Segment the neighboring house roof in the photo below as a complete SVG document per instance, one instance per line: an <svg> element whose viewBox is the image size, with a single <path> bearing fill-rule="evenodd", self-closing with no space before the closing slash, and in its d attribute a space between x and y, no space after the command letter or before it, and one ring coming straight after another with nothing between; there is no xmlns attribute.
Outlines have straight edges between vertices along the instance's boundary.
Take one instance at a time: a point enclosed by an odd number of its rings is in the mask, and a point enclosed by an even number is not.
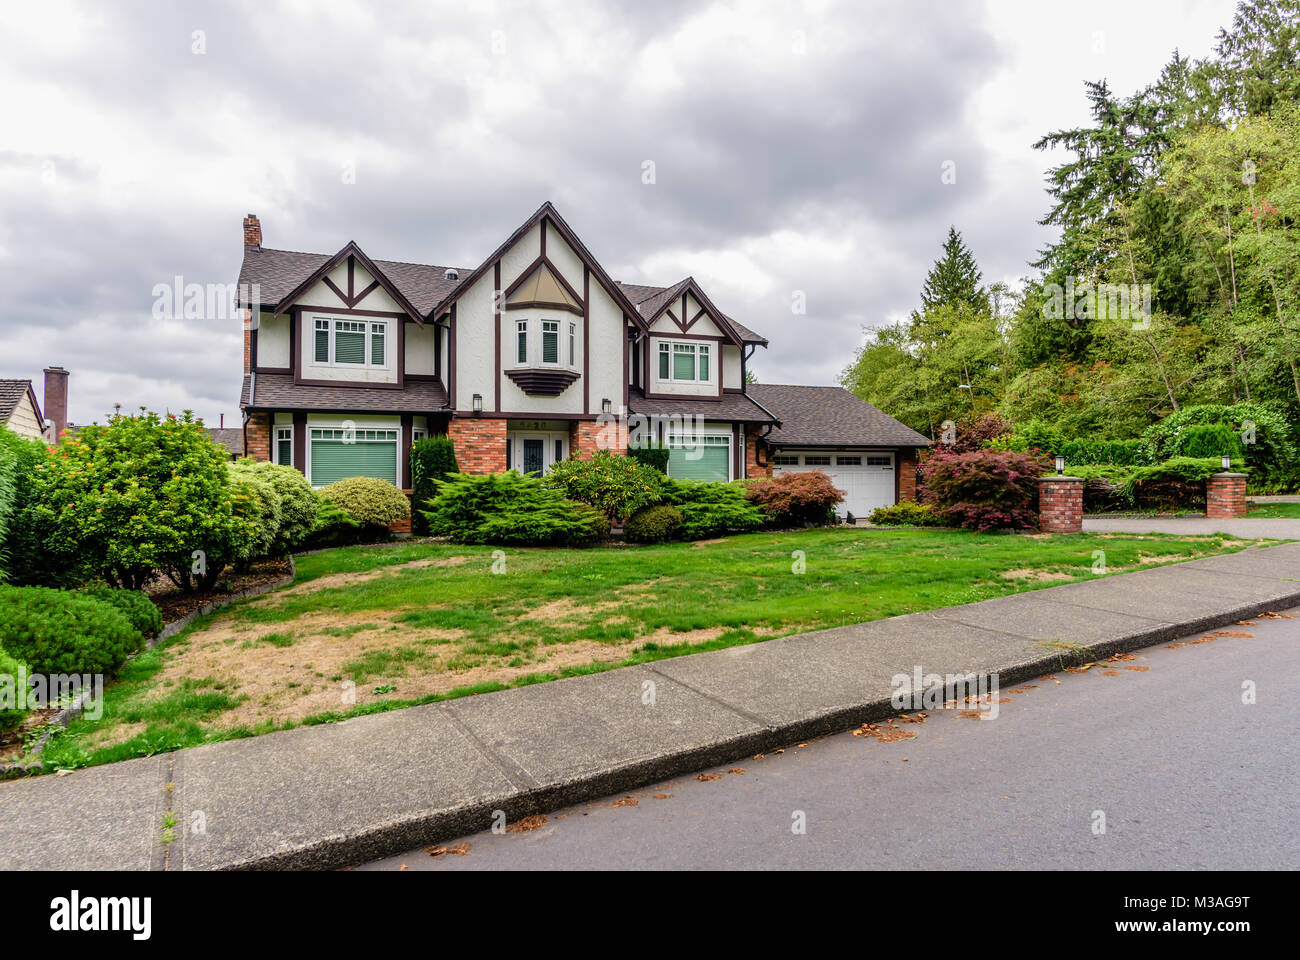
<svg viewBox="0 0 1300 960"><path fill-rule="evenodd" d="M0 422L7 422L25 395L30 397L38 423L43 422L43 418L30 380L24 379L0 379Z"/></svg>
<svg viewBox="0 0 1300 960"><path fill-rule="evenodd" d="M446 406L447 393L438 381L407 379L403 389L342 383L338 385L295 384L292 374L259 373L254 376L244 375L240 406L252 409L393 413L430 413Z"/></svg>
<svg viewBox="0 0 1300 960"><path fill-rule="evenodd" d="M272 308L334 258L337 254L315 254L246 246L238 284L258 284L261 303ZM458 287L462 280L447 280L444 275L449 269L457 271L462 279L470 272L463 269L380 260L374 260L373 264L422 315L427 315L435 305Z"/></svg>
<svg viewBox="0 0 1300 960"><path fill-rule="evenodd" d="M708 420L723 420L770 424L777 423L776 418L747 395L736 393L724 393L720 400L703 401L694 397L686 397L669 399L655 398L647 399L641 390L629 387L628 405L631 412L645 416L701 416Z"/></svg>
<svg viewBox="0 0 1300 960"><path fill-rule="evenodd" d="M223 447L233 456L240 456L243 452L243 431L238 428L219 428L205 428L210 440L215 444Z"/></svg>
<svg viewBox="0 0 1300 960"><path fill-rule="evenodd" d="M750 384L747 388L749 394L778 418L781 423L765 437L769 445L781 447L802 446L884 446L915 447L930 446L931 442L925 437L841 387L788 385Z"/></svg>

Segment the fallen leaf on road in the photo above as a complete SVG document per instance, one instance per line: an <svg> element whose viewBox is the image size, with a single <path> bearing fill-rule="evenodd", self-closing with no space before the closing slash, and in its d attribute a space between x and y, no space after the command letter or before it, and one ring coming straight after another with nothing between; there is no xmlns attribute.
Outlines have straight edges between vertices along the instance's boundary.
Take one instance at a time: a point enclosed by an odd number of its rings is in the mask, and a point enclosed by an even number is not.
<svg viewBox="0 0 1300 960"><path fill-rule="evenodd" d="M666 793L659 793L654 795L654 799L668 799L672 797L672 794Z"/></svg>
<svg viewBox="0 0 1300 960"><path fill-rule="evenodd" d="M1031 684L1027 684L1013 689L1011 692L1015 694L1020 694L1030 690L1037 689L1037 685Z"/></svg>
<svg viewBox="0 0 1300 960"><path fill-rule="evenodd" d="M754 756L752 759L756 761L761 760L763 759L765 755L760 753L760 754Z"/></svg>
<svg viewBox="0 0 1300 960"><path fill-rule="evenodd" d="M546 815L532 815L507 826L506 833L514 833L529 832L537 829L544 825L547 821Z"/></svg>
<svg viewBox="0 0 1300 960"><path fill-rule="evenodd" d="M1237 621L1237 625L1244 626L1254 626L1258 625L1257 621L1251 620L1245 620L1241 621Z"/></svg>
<svg viewBox="0 0 1300 960"><path fill-rule="evenodd" d="M1140 672L1144 672L1149 671L1150 668L1148 666L1136 665L1131 665L1123 668L1130 671Z"/></svg>
<svg viewBox="0 0 1300 960"><path fill-rule="evenodd" d="M702 782L708 782L722 779L725 775L716 773L703 773L698 775L695 779Z"/></svg>
<svg viewBox="0 0 1300 960"><path fill-rule="evenodd" d="M979 710L964 710L959 713L959 717L964 718L970 718L979 719L984 712Z"/></svg>
<svg viewBox="0 0 1300 960"><path fill-rule="evenodd" d="M1106 658L1108 662L1112 662L1127 661L1136 659L1135 655L1128 653L1119 653Z"/></svg>
<svg viewBox="0 0 1300 960"><path fill-rule="evenodd" d="M1166 645L1166 649L1174 650L1183 648L1187 644L1179 642L1175 642Z"/></svg>
<svg viewBox="0 0 1300 960"><path fill-rule="evenodd" d="M1255 638L1255 634L1247 632L1217 631L1214 636L1230 638Z"/></svg>
<svg viewBox="0 0 1300 960"><path fill-rule="evenodd" d="M425 848L425 852L434 857L446 855L464 856L470 851L470 843L462 842L449 846L431 846Z"/></svg>
<svg viewBox="0 0 1300 960"><path fill-rule="evenodd" d="M854 736L875 738L878 742L894 742L914 738L917 734L894 726L875 724L863 724L859 729L852 731Z"/></svg>
<svg viewBox="0 0 1300 960"><path fill-rule="evenodd" d="M634 807L639 805L639 802L637 798L630 796L626 796L612 803L612 806L617 807Z"/></svg>
<svg viewBox="0 0 1300 960"><path fill-rule="evenodd" d="M1278 619L1295 619L1294 615L1270 611L1256 616L1260 619L1267 619L1271 620Z"/></svg>
<svg viewBox="0 0 1300 960"><path fill-rule="evenodd" d="M728 771L729 774L734 775L745 775L747 771L743 768L730 768Z"/></svg>

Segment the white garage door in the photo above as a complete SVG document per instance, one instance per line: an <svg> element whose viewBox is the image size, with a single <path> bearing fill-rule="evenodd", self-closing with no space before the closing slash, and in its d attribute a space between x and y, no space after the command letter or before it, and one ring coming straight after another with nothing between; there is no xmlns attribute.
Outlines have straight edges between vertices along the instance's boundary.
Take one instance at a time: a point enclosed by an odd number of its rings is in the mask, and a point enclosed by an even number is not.
<svg viewBox="0 0 1300 960"><path fill-rule="evenodd" d="M836 510L840 514L851 513L857 518L864 518L877 507L895 504L895 460L893 452L863 452L821 453L783 451L773 457L773 474L819 470L827 474L837 488L845 491L845 498Z"/></svg>

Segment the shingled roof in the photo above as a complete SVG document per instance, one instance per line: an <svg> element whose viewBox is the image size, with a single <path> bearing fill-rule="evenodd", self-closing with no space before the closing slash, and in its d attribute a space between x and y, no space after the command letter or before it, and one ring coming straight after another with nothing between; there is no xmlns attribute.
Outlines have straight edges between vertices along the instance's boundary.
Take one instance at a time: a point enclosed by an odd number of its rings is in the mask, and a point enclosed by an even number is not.
<svg viewBox="0 0 1300 960"><path fill-rule="evenodd" d="M362 413L429 413L442 409L447 403L447 393L438 381L406 379L404 389L341 383L337 385L295 384L292 374L257 373L255 377L244 375L241 396L241 408L256 409L351 412Z"/></svg>
<svg viewBox="0 0 1300 960"><path fill-rule="evenodd" d="M659 398L647 399L641 390L629 388L628 405L631 412L644 416L681 416L686 417L701 416L708 420L719 420L771 424L777 421L770 413L748 396L737 393L724 393L720 399L715 401L702 401L698 398L687 397L668 399Z"/></svg>
<svg viewBox="0 0 1300 960"><path fill-rule="evenodd" d="M931 446L927 438L840 387L825 386L750 384L746 391L780 420L780 426L773 429L765 438L769 444L780 447L803 446L875 446L914 447Z"/></svg>
<svg viewBox="0 0 1300 960"><path fill-rule="evenodd" d="M661 287L637 284L627 284L617 280L619 285L644 318L649 320L656 315L661 307L688 286L691 279L688 277L669 287ZM730 323L746 344L768 345L768 340L724 313L724 318Z"/></svg>
<svg viewBox="0 0 1300 960"><path fill-rule="evenodd" d="M36 402L30 379L0 379L0 423L8 421L25 395L31 394L36 416L39 422L41 416L40 408Z"/></svg>

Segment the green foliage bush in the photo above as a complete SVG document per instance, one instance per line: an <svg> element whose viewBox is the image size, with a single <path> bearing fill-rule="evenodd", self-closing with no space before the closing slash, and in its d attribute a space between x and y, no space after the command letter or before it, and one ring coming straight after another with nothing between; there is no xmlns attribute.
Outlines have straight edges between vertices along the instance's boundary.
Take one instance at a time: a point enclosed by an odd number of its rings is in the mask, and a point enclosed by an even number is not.
<svg viewBox="0 0 1300 960"><path fill-rule="evenodd" d="M313 528L303 544L304 549L317 549L348 545L363 542L366 538L367 528L355 520L342 508L318 496L318 510Z"/></svg>
<svg viewBox="0 0 1300 960"><path fill-rule="evenodd" d="M35 498L34 481L37 465L45 462L50 456L47 446L39 440L22 436L4 427L0 427L0 582L59 586L76 584L76 574L52 557L44 542L44 530L32 508Z"/></svg>
<svg viewBox="0 0 1300 960"><path fill-rule="evenodd" d="M154 638L162 631L163 625L161 613L155 604L142 591L121 589L105 586L93 586L82 589L83 594L109 604L119 610L139 633L146 639Z"/></svg>
<svg viewBox="0 0 1300 960"><path fill-rule="evenodd" d="M0 590L0 633L5 650L26 663L32 672L46 674L74 673L111 674L119 668L128 656L142 648L143 637L123 613L112 604L81 593L42 587L2 586Z"/></svg>
<svg viewBox="0 0 1300 960"><path fill-rule="evenodd" d="M829 524L833 519L836 505L845 497L844 491L835 488L829 476L820 470L813 471L784 473L776 477L756 479L745 486L747 497L762 510L767 519L767 525L773 527L785 527Z"/></svg>
<svg viewBox="0 0 1300 960"><path fill-rule="evenodd" d="M663 474L667 474L667 468L670 456L669 448L660 444L637 447L629 447L628 455L642 464L652 468Z"/></svg>
<svg viewBox="0 0 1300 960"><path fill-rule="evenodd" d="M20 695L19 684L19 671L25 667L29 673L31 669L0 647L0 689L4 689L13 696L15 704ZM6 708L0 704L0 732L6 732L19 727L28 714L28 710L15 707Z"/></svg>
<svg viewBox="0 0 1300 960"><path fill-rule="evenodd" d="M1202 404L1183 407L1146 430L1142 437L1152 445L1156 462L1180 455L1178 436L1187 428L1194 425L1225 424L1236 432L1239 440L1249 439L1242 444L1245 465L1250 471L1252 484L1265 488L1290 489L1300 485L1300 449L1295 432L1287 418L1268 405L1248 401L1230 405Z"/></svg>
<svg viewBox="0 0 1300 960"><path fill-rule="evenodd" d="M256 546L250 551L252 559L268 556L282 556L299 547L314 530L321 501L303 474L292 466L243 458L227 466L233 481L251 483L262 506L256 518L259 533L249 541Z"/></svg>
<svg viewBox="0 0 1300 960"><path fill-rule="evenodd" d="M343 509L360 524L386 528L390 525L405 519L410 516L410 504L405 494L393 484L380 478L362 477L351 477L330 484L318 491L321 498Z"/></svg>
<svg viewBox="0 0 1300 960"><path fill-rule="evenodd" d="M412 502L415 508L412 518L412 529L415 534L428 534L427 523L422 512L436 494L438 485L449 475L459 472L452 439L445 435L435 435L418 440L411 447Z"/></svg>
<svg viewBox="0 0 1300 960"><path fill-rule="evenodd" d="M523 545L571 545L589 542L609 535L610 525L608 518L593 506L567 499L559 490L545 484L541 479L512 472L482 476L461 474L451 475L443 482L425 515L430 531L461 543Z"/></svg>
<svg viewBox="0 0 1300 960"><path fill-rule="evenodd" d="M86 580L102 579L114 586L139 589L160 570L185 590L212 589L227 564L237 559L256 530L256 500L244 486L231 484L224 450L211 443L201 423L188 412L163 418L152 412L111 418L108 425L87 425L74 437L68 437L55 453L34 468L34 512L43 529L43 543L66 571L76 571ZM198 573L194 569L197 551L202 561Z"/></svg>
<svg viewBox="0 0 1300 960"><path fill-rule="evenodd" d="M759 529L767 519L762 510L748 500L743 485L708 481L686 481L666 479L664 498L666 502L678 508L682 515L681 537L689 541L731 533L746 532Z"/></svg>
<svg viewBox="0 0 1300 960"><path fill-rule="evenodd" d="M1181 429L1174 437L1170 446L1173 457L1197 459L1221 457L1226 454L1235 460L1241 460L1243 455L1243 446L1238 432L1226 423L1215 424L1192 424Z"/></svg>
<svg viewBox="0 0 1300 960"><path fill-rule="evenodd" d="M628 541L636 543L659 543L677 539L681 532L683 521L682 513L677 507L666 504L661 504L640 509L628 519L624 526L624 536Z"/></svg>
<svg viewBox="0 0 1300 960"><path fill-rule="evenodd" d="M893 505L878 507L866 518L873 524L883 526L915 526L924 527L943 526L943 520L927 505L913 501L902 501Z"/></svg>
<svg viewBox="0 0 1300 960"><path fill-rule="evenodd" d="M1037 525L1037 500L1038 478L1047 471L1047 461L1033 454L984 449L954 454L942 450L931 453L922 468L922 499L949 525L982 531L999 528L1030 529Z"/></svg>
<svg viewBox="0 0 1300 960"><path fill-rule="evenodd" d="M1205 482L1211 475L1223 471L1220 458L1200 458L1176 457L1158 464L1134 469L1120 485L1120 491L1127 500L1139 506L1150 507L1186 509L1203 507L1206 501ZM1242 469L1243 465L1237 460L1232 469Z"/></svg>
<svg viewBox="0 0 1300 960"><path fill-rule="evenodd" d="M600 511L612 522L628 517L642 508L661 502L666 477L662 473L630 456L616 454L606 450L600 450L588 459L570 459L553 465L543 482L548 486L557 489L570 499L591 505Z"/></svg>

